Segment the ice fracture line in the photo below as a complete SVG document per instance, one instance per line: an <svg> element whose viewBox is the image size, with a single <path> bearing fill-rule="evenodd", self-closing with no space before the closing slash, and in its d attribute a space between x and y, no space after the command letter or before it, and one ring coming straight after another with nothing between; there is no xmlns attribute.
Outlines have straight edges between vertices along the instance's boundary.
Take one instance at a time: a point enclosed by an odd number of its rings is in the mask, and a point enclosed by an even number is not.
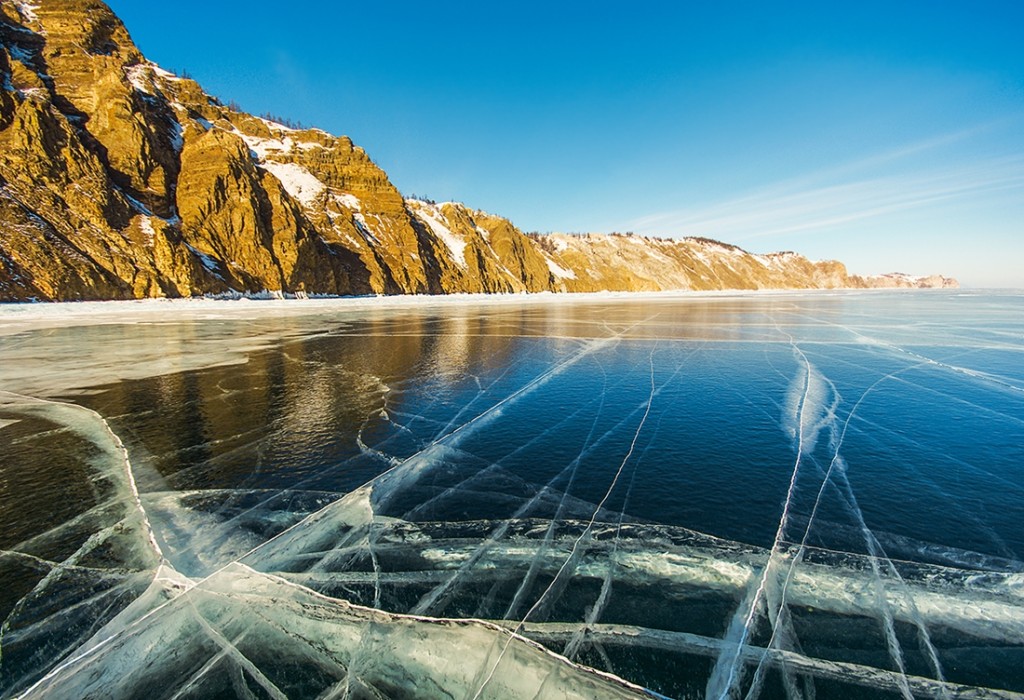
<svg viewBox="0 0 1024 700"><path fill-rule="evenodd" d="M836 436L834 423L832 427L832 458L821 483L809 518L797 550L792 556L782 588L780 597L778 615L788 619L787 594L797 567L802 560L807 548L807 543L827 486L832 482L833 472L837 470L845 474L845 464L840 455L841 449L851 422L863 402L879 385L923 364L920 362L880 377L863 392L846 417L841 431ZM772 634L759 659L751 685L746 695L747 700L752 700L758 696L764 681L765 663L770 652L778 646L780 625L773 626ZM927 650L932 667L936 677L940 682L944 680L937 654L919 614L915 615L923 645ZM910 606L916 610L913 600L904 585L904 592ZM891 561L887 559L891 571L899 577ZM866 530L862 514L858 513L862 526ZM943 687L940 693L941 698L947 696ZM844 481L848 487L848 483L844 477Z"/></svg>
<svg viewBox="0 0 1024 700"><path fill-rule="evenodd" d="M732 695L739 680L742 652L747 643L755 619L762 604L769 578L773 572L773 565L780 555L784 533L788 520L796 483L805 451L805 428L810 418L808 406L816 372L805 354L799 347L792 336L779 328L780 332L788 337L793 350L798 356L803 366L803 390L796 415L797 452L773 545L753 596L749 600L749 611L742 617L742 612L747 600L739 607L727 633L729 637L737 636L738 638L724 645L709 679L707 687L707 697L725 700ZM742 628L738 623L742 618Z"/></svg>
<svg viewBox="0 0 1024 700"><path fill-rule="evenodd" d="M626 465L633 453L640 435L651 411L657 388L654 381L653 360L653 350L652 353L651 382L650 390L645 411L634 434L628 450L617 470L605 494L595 508L589 521L581 534L575 540L568 555L549 585L519 623L515 627L512 634L506 637L502 649L487 675L473 696L473 700L478 700L486 687L492 679L497 669L505 655L512 641L532 614L541 604L574 559L580 545L590 533L599 514L612 493Z"/></svg>

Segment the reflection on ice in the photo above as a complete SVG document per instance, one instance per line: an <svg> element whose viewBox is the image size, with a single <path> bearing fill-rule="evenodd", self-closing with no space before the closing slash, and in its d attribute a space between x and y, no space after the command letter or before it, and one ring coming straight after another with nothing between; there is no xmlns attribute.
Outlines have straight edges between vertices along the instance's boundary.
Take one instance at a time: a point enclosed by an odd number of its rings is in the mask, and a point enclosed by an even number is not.
<svg viewBox="0 0 1024 700"><path fill-rule="evenodd" d="M0 585L0 693L3 697L484 698L612 698L1019 697L1024 690L1024 540L1019 531L1024 436L1019 299L979 328L960 296L800 295L742 299L593 300L563 306L511 301L437 309L308 306L295 315L275 304L273 324L257 311L216 307L215 319L147 317L143 343L128 340L115 360L139 364L119 371L105 353L112 338L132 338L130 326L32 322L0 339ZM81 341L80 373L59 357L72 337ZM945 322L907 332L905 321L924 311ZM181 358L160 356L160 337L185 349Z"/></svg>

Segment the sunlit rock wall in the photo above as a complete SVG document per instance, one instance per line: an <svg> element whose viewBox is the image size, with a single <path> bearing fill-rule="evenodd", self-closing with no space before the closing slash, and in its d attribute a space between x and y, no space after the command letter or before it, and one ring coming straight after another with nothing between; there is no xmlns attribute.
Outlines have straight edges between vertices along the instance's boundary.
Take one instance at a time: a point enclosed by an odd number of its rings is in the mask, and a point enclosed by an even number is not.
<svg viewBox="0 0 1024 700"><path fill-rule="evenodd" d="M159 297L259 291L334 294L490 293L920 286L951 286L956 282L937 276L922 278L894 275L866 279L848 276L840 262L813 263L796 254L755 255L708 239L666 240L617 235L527 236L506 219L457 204L404 199L385 173L352 140L313 129L296 129L245 114L205 93L195 81L174 75L145 60L118 17L96 0L46 0L33 4L2 0L0 14L0 300L60 300Z"/></svg>

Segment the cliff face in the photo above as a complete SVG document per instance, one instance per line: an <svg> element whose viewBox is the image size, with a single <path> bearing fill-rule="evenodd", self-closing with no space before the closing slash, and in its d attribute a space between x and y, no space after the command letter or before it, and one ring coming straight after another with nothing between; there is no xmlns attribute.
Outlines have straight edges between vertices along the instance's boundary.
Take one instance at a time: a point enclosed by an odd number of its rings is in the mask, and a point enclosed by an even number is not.
<svg viewBox="0 0 1024 700"><path fill-rule="evenodd" d="M453 204L405 200L381 169L348 139L313 129L296 130L236 111L203 92L196 82L173 75L144 59L119 19L99 0L42 0L35 3L0 0L0 300L36 299L51 300L132 298L262 290L333 294L790 288L893 286L947 286L955 281L894 275L869 279L848 276L840 262L813 263L795 254L752 255L734 247L700 239L673 241L626 236L526 236L506 219Z"/></svg>

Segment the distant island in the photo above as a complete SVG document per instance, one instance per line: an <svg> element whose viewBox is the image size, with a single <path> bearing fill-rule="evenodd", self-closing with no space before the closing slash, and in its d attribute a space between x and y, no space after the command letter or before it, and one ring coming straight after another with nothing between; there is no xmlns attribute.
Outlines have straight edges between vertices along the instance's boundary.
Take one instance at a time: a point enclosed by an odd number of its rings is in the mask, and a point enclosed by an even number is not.
<svg viewBox="0 0 1024 700"><path fill-rule="evenodd" d="M145 59L118 18L104 4L52 0L39 7L22 2L0 4L0 301L125 299L231 293L353 294L407 294L910 287L956 287L956 280L937 275L918 277L898 273L871 277L851 275L840 261L811 261L793 251L758 255L715 240L652 238L631 234L526 234L505 218L455 203L403 196L365 152L348 139L251 115L204 92L194 80L172 74Z"/></svg>

